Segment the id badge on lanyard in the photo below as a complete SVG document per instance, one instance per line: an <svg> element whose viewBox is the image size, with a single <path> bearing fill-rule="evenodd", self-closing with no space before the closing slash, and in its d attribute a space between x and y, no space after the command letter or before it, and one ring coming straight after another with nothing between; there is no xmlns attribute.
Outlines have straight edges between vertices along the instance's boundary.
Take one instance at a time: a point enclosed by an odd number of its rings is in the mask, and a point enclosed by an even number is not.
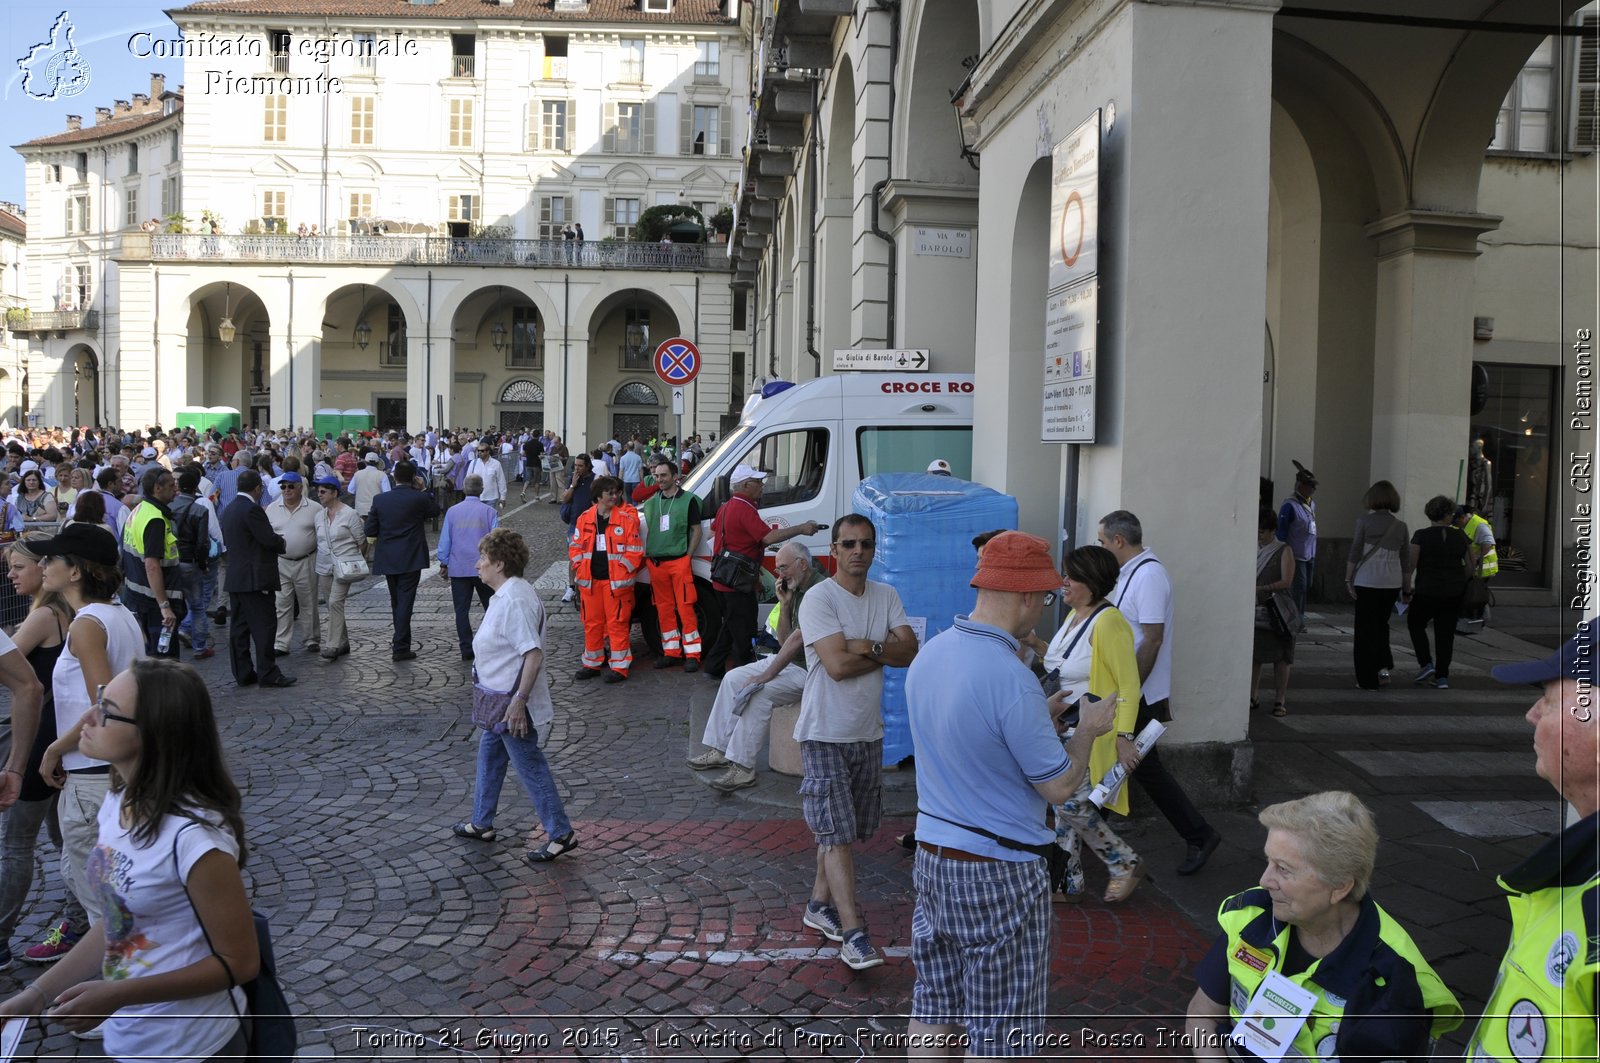
<svg viewBox="0 0 1600 1063"><path fill-rule="evenodd" d="M1315 994L1294 983L1276 971L1268 971L1234 1026L1232 1039L1266 1063L1280 1063L1309 1018L1316 1000Z"/></svg>

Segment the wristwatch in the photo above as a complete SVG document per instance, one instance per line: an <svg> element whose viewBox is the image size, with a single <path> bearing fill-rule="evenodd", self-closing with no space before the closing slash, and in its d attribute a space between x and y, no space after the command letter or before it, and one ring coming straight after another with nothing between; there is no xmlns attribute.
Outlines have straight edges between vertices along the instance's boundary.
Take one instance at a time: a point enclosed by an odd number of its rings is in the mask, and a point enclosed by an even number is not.
<svg viewBox="0 0 1600 1063"><path fill-rule="evenodd" d="M871 650L871 655L874 657L881 657L884 652L884 643L876 641L872 643Z"/></svg>
<svg viewBox="0 0 1600 1063"><path fill-rule="evenodd" d="M1119 732L1117 738L1126 739L1132 741L1135 737L1134 733L1130 732Z"/></svg>

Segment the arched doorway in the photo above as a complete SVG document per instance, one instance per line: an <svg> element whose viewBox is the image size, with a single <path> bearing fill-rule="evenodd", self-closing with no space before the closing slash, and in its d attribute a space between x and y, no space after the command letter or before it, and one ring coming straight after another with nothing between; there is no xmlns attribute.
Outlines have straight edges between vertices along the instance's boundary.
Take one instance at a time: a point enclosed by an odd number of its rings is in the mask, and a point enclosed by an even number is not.
<svg viewBox="0 0 1600 1063"><path fill-rule="evenodd" d="M0 368L0 425L9 428L23 427L23 423L19 421L23 412L16 389L17 381L8 371Z"/></svg>
<svg viewBox="0 0 1600 1063"><path fill-rule="evenodd" d="M186 400L176 405L230 408L244 412L245 423L265 427L270 422L270 320L262 299L241 283L232 282L208 284L190 294L185 350Z"/></svg>
<svg viewBox="0 0 1600 1063"><path fill-rule="evenodd" d="M543 432L544 424L544 389L539 382L525 377L509 381L503 388L495 404L493 422L503 431L525 429L535 433Z"/></svg>
<svg viewBox="0 0 1600 1063"><path fill-rule="evenodd" d="M660 434L663 405L654 386L644 381L629 381L618 387L612 398L609 421L612 439L627 441L635 433L645 440Z"/></svg>
<svg viewBox="0 0 1600 1063"><path fill-rule="evenodd" d="M99 370L98 360L93 351L85 347L79 347L74 351L71 361L72 371L71 422L74 426L102 424L100 409ZM0 396L6 393L0 389Z"/></svg>
<svg viewBox="0 0 1600 1063"><path fill-rule="evenodd" d="M328 295L323 312L318 406L342 409L365 409L373 412L379 427L397 426L403 428L408 424L405 393L408 354L407 321L401 306L388 292L373 284L357 284L341 287Z"/></svg>
<svg viewBox="0 0 1600 1063"><path fill-rule="evenodd" d="M462 301L452 318L453 385L452 416L457 423L479 427L494 425L505 428L506 422L497 418L497 408L507 389L520 380L535 387L540 397L537 401L542 408L543 390L545 319L532 297L512 286L494 285L474 291Z"/></svg>

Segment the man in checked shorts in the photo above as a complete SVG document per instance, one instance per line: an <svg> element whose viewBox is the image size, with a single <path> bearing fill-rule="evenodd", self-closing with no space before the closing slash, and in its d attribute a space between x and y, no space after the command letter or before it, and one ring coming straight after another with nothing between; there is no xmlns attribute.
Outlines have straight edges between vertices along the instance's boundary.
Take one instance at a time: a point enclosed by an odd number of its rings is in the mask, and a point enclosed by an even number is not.
<svg viewBox="0 0 1600 1063"><path fill-rule="evenodd" d="M840 944L840 958L854 970L879 966L884 960L870 942L856 902L852 843L869 839L880 821L883 722L881 708L884 666L907 667L916 656L918 646L900 598L891 586L866 579L876 546L876 531L869 518L852 513L834 524L831 551L837 565L834 577L813 587L800 606L800 628L806 641L807 673L794 738L802 747L803 775L801 788L804 816L818 843L815 884L802 921Z"/></svg>

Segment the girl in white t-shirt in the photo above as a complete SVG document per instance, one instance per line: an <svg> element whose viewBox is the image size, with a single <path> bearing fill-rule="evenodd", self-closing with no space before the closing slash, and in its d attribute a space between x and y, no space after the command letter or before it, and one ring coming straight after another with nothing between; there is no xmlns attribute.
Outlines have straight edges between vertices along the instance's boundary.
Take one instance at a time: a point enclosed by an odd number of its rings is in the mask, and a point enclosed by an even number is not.
<svg viewBox="0 0 1600 1063"><path fill-rule="evenodd" d="M240 795L228 772L205 684L193 669L173 660L144 658L114 677L82 720L79 746L84 755L111 763L116 775L99 816L99 841L89 860L88 877L104 914L70 952L23 991L0 1004L0 1017L42 1016L80 1033L104 1021L105 1054L116 1059L172 1060L244 1055L246 1048L240 1018L244 1000L236 986L255 977L260 960L251 911L240 873L244 850Z"/></svg>

